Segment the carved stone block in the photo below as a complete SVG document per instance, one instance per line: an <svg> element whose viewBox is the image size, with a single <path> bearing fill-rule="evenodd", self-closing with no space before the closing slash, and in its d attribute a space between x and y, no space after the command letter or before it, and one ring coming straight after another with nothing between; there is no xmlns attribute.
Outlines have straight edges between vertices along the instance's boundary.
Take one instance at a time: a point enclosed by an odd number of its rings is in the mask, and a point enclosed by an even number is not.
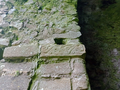
<svg viewBox="0 0 120 90"><path fill-rule="evenodd" d="M50 44L48 45L42 45L41 49L41 53L40 57L52 57L67 56L80 56L85 53L85 49L84 45L80 44L75 44L63 45L59 45L51 44L53 45Z"/></svg>

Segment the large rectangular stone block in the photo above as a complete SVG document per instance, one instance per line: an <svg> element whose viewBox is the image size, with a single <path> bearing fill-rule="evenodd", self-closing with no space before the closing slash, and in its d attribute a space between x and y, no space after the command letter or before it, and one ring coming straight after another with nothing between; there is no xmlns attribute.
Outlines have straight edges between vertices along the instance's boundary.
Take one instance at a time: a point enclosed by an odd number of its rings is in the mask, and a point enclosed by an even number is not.
<svg viewBox="0 0 120 90"><path fill-rule="evenodd" d="M52 57L67 56L80 56L85 53L85 49L84 45L80 44L76 44L62 45L51 44L47 45L42 45L41 49L41 53L40 57Z"/></svg>
<svg viewBox="0 0 120 90"><path fill-rule="evenodd" d="M70 79L68 78L62 78L64 79L59 79L51 81L49 81L41 80L39 86L39 90L71 90L71 88ZM33 89L32 88L32 90L33 90ZM35 89L34 88L34 90L35 90Z"/></svg>
<svg viewBox="0 0 120 90"><path fill-rule="evenodd" d="M29 86L29 84L31 80L30 76L28 76L32 73L30 71L32 70L33 64L32 62L22 63L10 63L6 62L4 63L0 63L0 90L27 90L27 89Z"/></svg>
<svg viewBox="0 0 120 90"><path fill-rule="evenodd" d="M70 67L70 65L68 61L67 62L57 63L49 64L45 64L41 65L40 69L39 70L40 74L43 75L52 75L52 74L56 75L60 75L69 74L71 72Z"/></svg>
<svg viewBox="0 0 120 90"><path fill-rule="evenodd" d="M4 58L7 59L23 59L24 58L33 56L38 54L38 46L35 44L31 45L21 45L9 47L5 48L3 55Z"/></svg>
<svg viewBox="0 0 120 90"><path fill-rule="evenodd" d="M71 67L73 70L71 75L73 76L71 77L78 77L84 74L86 74L85 64L84 63L82 58L72 58L71 61Z"/></svg>
<svg viewBox="0 0 120 90"><path fill-rule="evenodd" d="M17 77L13 76L15 77L9 76L4 76L0 77L0 90L27 90L28 86L29 88L29 84L30 80L29 77L24 75L21 75Z"/></svg>

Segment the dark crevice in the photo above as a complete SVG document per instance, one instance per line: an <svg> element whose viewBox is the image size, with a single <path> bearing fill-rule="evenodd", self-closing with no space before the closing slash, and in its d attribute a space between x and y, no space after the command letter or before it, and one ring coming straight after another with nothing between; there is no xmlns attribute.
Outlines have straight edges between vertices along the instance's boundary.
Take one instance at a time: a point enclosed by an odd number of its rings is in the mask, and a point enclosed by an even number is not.
<svg viewBox="0 0 120 90"><path fill-rule="evenodd" d="M3 57L3 52L4 50L0 48L0 61Z"/></svg>
<svg viewBox="0 0 120 90"><path fill-rule="evenodd" d="M64 44L64 39L62 38L55 38L54 40L56 44L60 45Z"/></svg>
<svg viewBox="0 0 120 90"><path fill-rule="evenodd" d="M117 2L114 0L102 0L101 2L102 4L100 8L102 9L103 8L107 8L109 5L114 4Z"/></svg>
<svg viewBox="0 0 120 90"><path fill-rule="evenodd" d="M115 4L117 2L114 0L78 0L77 10L78 14L79 21L79 25L81 28L80 33L81 31L82 35L80 38L80 41L85 45L86 49L86 59L85 57L86 63L86 67L88 75L90 80L91 90L113 90L111 86L106 87L106 89L105 88L103 89L103 85L104 83L103 79L106 74L106 72L100 68L101 63L102 61L102 57L101 59L97 59L101 54L102 56L102 51L106 51L101 49L104 49L100 47L102 46L100 39L97 39L97 37L95 37L95 33L96 34L94 26L91 25L89 21L91 20L95 22L97 21L98 18L98 21L100 16L96 16L97 18L97 19L93 16L92 15L91 13L96 12L100 12L105 8L109 7L111 4ZM115 27L110 24L106 24L113 29L115 29L113 28ZM98 25L98 28L100 28L102 27ZM111 88L112 89L107 89L109 88L111 87ZM93 19L94 18L96 19Z"/></svg>

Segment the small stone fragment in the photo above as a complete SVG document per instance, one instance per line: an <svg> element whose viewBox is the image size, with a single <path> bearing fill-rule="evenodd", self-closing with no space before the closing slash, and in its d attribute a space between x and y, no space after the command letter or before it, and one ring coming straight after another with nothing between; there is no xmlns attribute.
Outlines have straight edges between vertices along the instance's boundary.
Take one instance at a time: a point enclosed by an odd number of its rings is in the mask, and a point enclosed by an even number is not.
<svg viewBox="0 0 120 90"><path fill-rule="evenodd" d="M20 44L21 42L19 39L18 41L14 41L12 44L12 46L16 46Z"/></svg>

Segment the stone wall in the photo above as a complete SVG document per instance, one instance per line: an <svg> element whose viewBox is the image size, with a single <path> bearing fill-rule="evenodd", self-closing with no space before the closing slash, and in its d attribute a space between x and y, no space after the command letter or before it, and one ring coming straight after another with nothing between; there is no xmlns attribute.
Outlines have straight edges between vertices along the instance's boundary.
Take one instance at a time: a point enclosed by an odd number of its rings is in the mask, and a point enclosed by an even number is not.
<svg viewBox="0 0 120 90"><path fill-rule="evenodd" d="M0 82L0 88L6 90L62 90L90 90L90 86L88 77L86 72L85 65L85 59L84 61L86 51L84 45L80 43L79 38L81 36L80 29L78 25L78 21L76 9L77 4L77 0L50 0L52 1L44 0L15 0L10 0L8 1L0 0L1 11L0 18L1 19L0 26L0 32L1 30L0 38L1 36L0 43L0 47L3 51L2 60L0 60Z"/></svg>

